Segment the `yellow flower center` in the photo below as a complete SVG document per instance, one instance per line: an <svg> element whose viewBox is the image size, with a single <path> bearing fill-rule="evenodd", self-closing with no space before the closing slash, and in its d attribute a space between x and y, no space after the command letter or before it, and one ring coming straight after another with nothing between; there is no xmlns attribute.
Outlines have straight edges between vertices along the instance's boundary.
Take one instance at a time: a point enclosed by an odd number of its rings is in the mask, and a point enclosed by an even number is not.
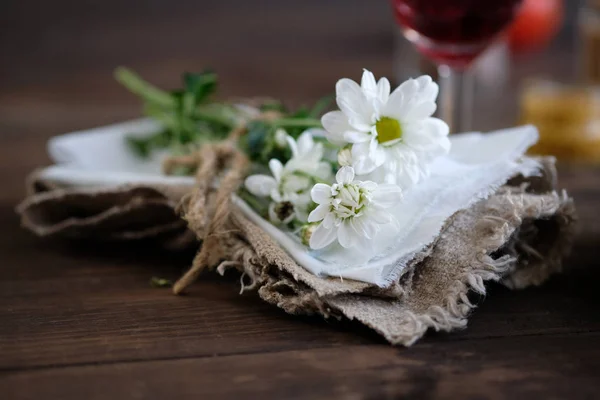
<svg viewBox="0 0 600 400"><path fill-rule="evenodd" d="M383 117L376 122L376 129L378 134L377 139L379 143L384 143L398 139L401 139L402 135L402 130L399 121L395 119L386 117Z"/></svg>

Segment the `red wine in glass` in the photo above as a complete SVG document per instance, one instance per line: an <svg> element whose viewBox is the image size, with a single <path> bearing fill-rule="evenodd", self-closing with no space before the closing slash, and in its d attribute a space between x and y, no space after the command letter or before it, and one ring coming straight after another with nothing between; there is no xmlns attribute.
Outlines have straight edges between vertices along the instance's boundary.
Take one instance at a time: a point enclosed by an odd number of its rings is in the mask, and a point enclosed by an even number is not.
<svg viewBox="0 0 600 400"><path fill-rule="evenodd" d="M415 44L420 52L437 63L442 63L455 68L466 68L512 20L522 0L393 0L395 15L398 21L403 27L405 36Z"/></svg>
<svg viewBox="0 0 600 400"><path fill-rule="evenodd" d="M488 47L500 32L509 25L517 12L522 0L391 0L396 19L401 26L404 36L415 45L418 51L438 65L441 89L440 108L440 116L449 124L451 133L470 130L473 105L472 97L473 87L472 77L466 71L477 56Z"/></svg>

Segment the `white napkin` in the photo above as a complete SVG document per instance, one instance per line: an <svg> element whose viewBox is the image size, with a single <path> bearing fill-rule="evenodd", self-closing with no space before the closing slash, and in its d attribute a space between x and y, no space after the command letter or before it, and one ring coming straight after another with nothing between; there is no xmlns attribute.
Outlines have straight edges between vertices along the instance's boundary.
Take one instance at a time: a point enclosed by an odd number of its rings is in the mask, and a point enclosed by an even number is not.
<svg viewBox="0 0 600 400"><path fill-rule="evenodd" d="M532 125L485 133L469 133L451 136L452 149L449 155L436 161L431 169L431 176L425 181L404 192L404 200L393 210L401 229L383 229L374 242L373 253L367 255L333 245L321 251L312 251L300 243L296 236L283 232L262 218L235 195L233 200L247 216L269 234L303 267L315 274L359 280L385 287L400 276L411 259L435 239L447 219L457 211L467 208L477 201L488 197L511 177L520 174L528 176L538 173L539 165L531 159L522 157L527 149L538 140L537 130ZM159 154L148 160L141 160L126 147L125 136L132 134L142 136L155 132L159 127L150 120L142 119L91 130L72 133L51 139L48 148L50 155L57 164L42 171L42 178L72 187L113 186L127 183L193 185L193 178L160 175L160 161L164 154Z"/></svg>

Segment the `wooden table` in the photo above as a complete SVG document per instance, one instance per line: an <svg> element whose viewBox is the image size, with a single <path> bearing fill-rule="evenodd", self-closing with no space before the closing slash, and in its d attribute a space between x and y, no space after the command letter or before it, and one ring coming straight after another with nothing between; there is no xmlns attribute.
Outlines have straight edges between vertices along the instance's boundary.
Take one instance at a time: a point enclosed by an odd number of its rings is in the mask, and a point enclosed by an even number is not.
<svg viewBox="0 0 600 400"><path fill-rule="evenodd" d="M430 334L410 349L391 347L372 332L353 323L290 316L248 294L239 296L236 276L223 280L208 274L186 296L175 297L168 290L149 287L152 275L175 279L189 266L190 254L172 255L139 245L115 247L86 243L39 240L21 229L13 208L23 196L23 179L31 169L50 163L45 153L45 140L54 135L138 116L138 102L112 81L111 72L116 65L126 64L162 86L177 86L179 72L213 66L222 76L221 97L268 94L299 105L331 91L339 76L358 77L363 66L381 75L391 75L392 22L387 2L353 0L285 2L203 1L128 1L76 2L64 0L29 2L6 0L0 34L3 62L0 80L0 262L0 399L103 399L148 398L152 399L273 398L346 398L350 399L425 398L596 398L600 397L600 275L596 249L600 241L600 169L582 166L562 166L562 183L576 199L583 223L566 274L554 277L541 287L514 292L493 284L464 331L450 334ZM569 51L565 44L556 51Z"/></svg>

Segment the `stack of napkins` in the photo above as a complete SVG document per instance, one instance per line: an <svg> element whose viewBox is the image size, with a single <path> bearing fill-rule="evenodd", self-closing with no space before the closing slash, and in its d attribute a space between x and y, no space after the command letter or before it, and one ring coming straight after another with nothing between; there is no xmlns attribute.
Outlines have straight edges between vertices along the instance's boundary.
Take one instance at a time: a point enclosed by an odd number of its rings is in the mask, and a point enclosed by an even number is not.
<svg viewBox="0 0 600 400"><path fill-rule="evenodd" d="M373 252L376 256L367 258L364 253L332 246L322 251L312 251L298 241L293 235L283 232L259 216L238 197L235 202L248 218L268 233L304 268L316 275L338 277L372 283L382 287L388 286L400 276L408 263L437 237L448 218L458 211L488 197L510 178L517 175L530 176L539 173L540 165L536 160L522 157L527 149L537 141L537 130L530 125L483 134L472 133L451 136L452 150L448 156L438 159L431 168L431 177L406 191L403 201L392 210L401 227L380 233ZM49 153L57 164L43 170L40 175L41 179L72 187L109 187L123 184L193 186L193 177L164 176L160 172L160 162L165 153L154 154L151 159L141 160L126 147L125 135L147 135L158 128L154 122L144 119L82 132L77 132L53 138L49 143Z"/></svg>

